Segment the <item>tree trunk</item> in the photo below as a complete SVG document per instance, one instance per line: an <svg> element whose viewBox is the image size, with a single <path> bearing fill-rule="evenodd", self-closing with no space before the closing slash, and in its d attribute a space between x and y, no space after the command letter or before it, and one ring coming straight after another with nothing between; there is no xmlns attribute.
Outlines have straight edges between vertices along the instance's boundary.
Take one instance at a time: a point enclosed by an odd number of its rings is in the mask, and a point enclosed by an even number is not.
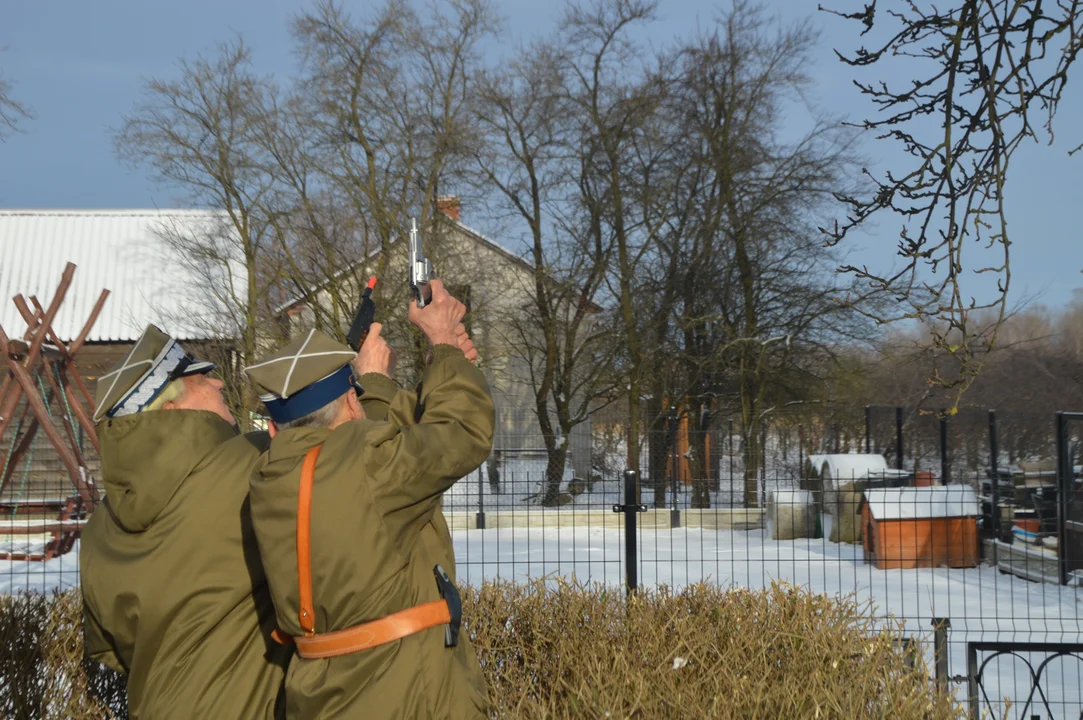
<svg viewBox="0 0 1083 720"><path fill-rule="evenodd" d="M561 485L563 481L568 448L566 440L562 439L547 451L548 457L547 463L544 495L541 504L550 507L563 504L561 494Z"/></svg>
<svg viewBox="0 0 1083 720"><path fill-rule="evenodd" d="M692 508L705 509L710 507L710 486L711 480L709 476L707 458L707 446L708 428L700 423L704 417L701 401L692 401L689 410L688 430L690 454L689 459L690 476L692 484Z"/></svg>
<svg viewBox="0 0 1083 720"><path fill-rule="evenodd" d="M721 431L720 425L716 424L713 430L710 434L711 442L710 451L710 461L711 477L710 484L712 492L719 493L721 490L722 461L724 448L724 437Z"/></svg>
<svg viewBox="0 0 1083 720"><path fill-rule="evenodd" d="M744 471L745 476L744 487L744 508L759 508L759 471L761 448L760 436L757 428L746 425L743 429Z"/></svg>
<svg viewBox="0 0 1083 720"><path fill-rule="evenodd" d="M647 436L649 452L649 485L654 491L654 498L653 505L657 508L664 508L667 479L667 462L670 452L667 435L662 421L663 413L661 393L656 390L646 404L650 424L647 429Z"/></svg>
<svg viewBox="0 0 1083 720"><path fill-rule="evenodd" d="M490 485L491 492L494 494L501 494L500 469L500 461L501 451L497 450L492 453L487 460L487 471L488 481Z"/></svg>

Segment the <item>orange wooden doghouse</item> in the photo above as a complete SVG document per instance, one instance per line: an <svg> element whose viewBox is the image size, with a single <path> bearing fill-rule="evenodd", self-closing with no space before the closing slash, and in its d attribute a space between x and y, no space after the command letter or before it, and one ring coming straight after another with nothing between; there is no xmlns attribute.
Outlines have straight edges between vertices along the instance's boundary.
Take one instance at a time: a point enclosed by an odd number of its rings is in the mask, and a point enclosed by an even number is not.
<svg viewBox="0 0 1083 720"><path fill-rule="evenodd" d="M977 519L980 510L976 495L968 485L865 490L862 510L862 531L865 561L880 569L928 567L976 567L979 562Z"/></svg>

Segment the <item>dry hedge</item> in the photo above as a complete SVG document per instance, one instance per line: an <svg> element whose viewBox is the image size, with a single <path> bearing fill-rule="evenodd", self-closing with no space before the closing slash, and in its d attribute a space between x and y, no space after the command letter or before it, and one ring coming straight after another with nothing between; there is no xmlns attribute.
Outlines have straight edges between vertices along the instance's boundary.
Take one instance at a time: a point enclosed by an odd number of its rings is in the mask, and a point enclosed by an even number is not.
<svg viewBox="0 0 1083 720"><path fill-rule="evenodd" d="M47 595L25 593L13 596L0 594L0 701L0 717L16 720L46 718L73 720L121 720L127 717L125 684L122 676L99 664L84 658L81 628L81 601L78 591Z"/></svg>
<svg viewBox="0 0 1083 720"><path fill-rule="evenodd" d="M950 698L937 693L919 656L913 667L902 651L899 632L878 629L855 602L819 596L778 583L767 591L727 590L700 584L674 593L665 588L642 592L631 600L599 586L586 587L558 580L550 583L488 585L466 595L470 634L482 660L500 716L548 718L964 718L967 713Z"/></svg>
<svg viewBox="0 0 1083 720"><path fill-rule="evenodd" d="M779 583L767 591L727 590L701 584L676 592L661 588L626 599L622 591L557 580L521 585L503 582L463 590L467 627L486 674L497 717L556 718L964 718L967 713L949 697L938 694L919 655L913 667L900 648L898 632L877 628L857 603L814 595ZM46 596L34 594L0 597L0 714L6 718L126 718L123 678L83 659L78 592Z"/></svg>

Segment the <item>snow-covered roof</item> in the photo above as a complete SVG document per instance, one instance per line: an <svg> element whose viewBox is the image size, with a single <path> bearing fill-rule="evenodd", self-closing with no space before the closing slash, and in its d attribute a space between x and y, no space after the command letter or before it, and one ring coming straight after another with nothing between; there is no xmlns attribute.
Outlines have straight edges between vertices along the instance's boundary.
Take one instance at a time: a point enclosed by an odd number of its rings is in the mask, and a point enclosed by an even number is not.
<svg viewBox="0 0 1083 720"><path fill-rule="evenodd" d="M828 484L833 489L839 480L844 484L850 481L872 477L880 477L891 473L884 457L879 454L827 454L817 455L808 455L808 460L812 467Z"/></svg>
<svg viewBox="0 0 1083 720"><path fill-rule="evenodd" d="M228 335L212 317L215 313L208 301L207 275L179 261L161 234L179 231L199 233L221 232L221 214L208 210L0 210L0 321L9 336L21 336L27 326L10 298L18 294L35 295L46 308L55 292L67 261L76 264L74 280L52 326L62 341L76 338L104 288L111 292L87 340L125 343L137 339L147 324L154 323L178 339L203 339Z"/></svg>
<svg viewBox="0 0 1083 720"><path fill-rule="evenodd" d="M974 517L979 514L978 499L973 489L965 485L865 490L865 498L873 517L878 520Z"/></svg>

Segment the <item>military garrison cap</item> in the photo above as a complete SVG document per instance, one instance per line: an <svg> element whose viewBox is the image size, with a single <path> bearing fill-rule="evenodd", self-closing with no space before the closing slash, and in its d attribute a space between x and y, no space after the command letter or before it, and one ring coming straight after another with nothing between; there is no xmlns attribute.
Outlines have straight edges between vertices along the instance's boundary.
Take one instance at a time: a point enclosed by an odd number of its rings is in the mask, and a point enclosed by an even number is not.
<svg viewBox="0 0 1083 720"><path fill-rule="evenodd" d="M288 344L273 354L247 367L245 371L256 386L272 420L278 423L291 422L312 413L348 392L353 386L351 361L357 354L348 347L315 330L311 330Z"/></svg>
<svg viewBox="0 0 1083 720"><path fill-rule="evenodd" d="M97 385L94 421L98 422L105 417L121 417L139 412L152 402L170 382L184 376L207 373L216 367L213 363L199 361L175 340L154 325L148 325L139 339L124 359L109 372L99 377Z"/></svg>

